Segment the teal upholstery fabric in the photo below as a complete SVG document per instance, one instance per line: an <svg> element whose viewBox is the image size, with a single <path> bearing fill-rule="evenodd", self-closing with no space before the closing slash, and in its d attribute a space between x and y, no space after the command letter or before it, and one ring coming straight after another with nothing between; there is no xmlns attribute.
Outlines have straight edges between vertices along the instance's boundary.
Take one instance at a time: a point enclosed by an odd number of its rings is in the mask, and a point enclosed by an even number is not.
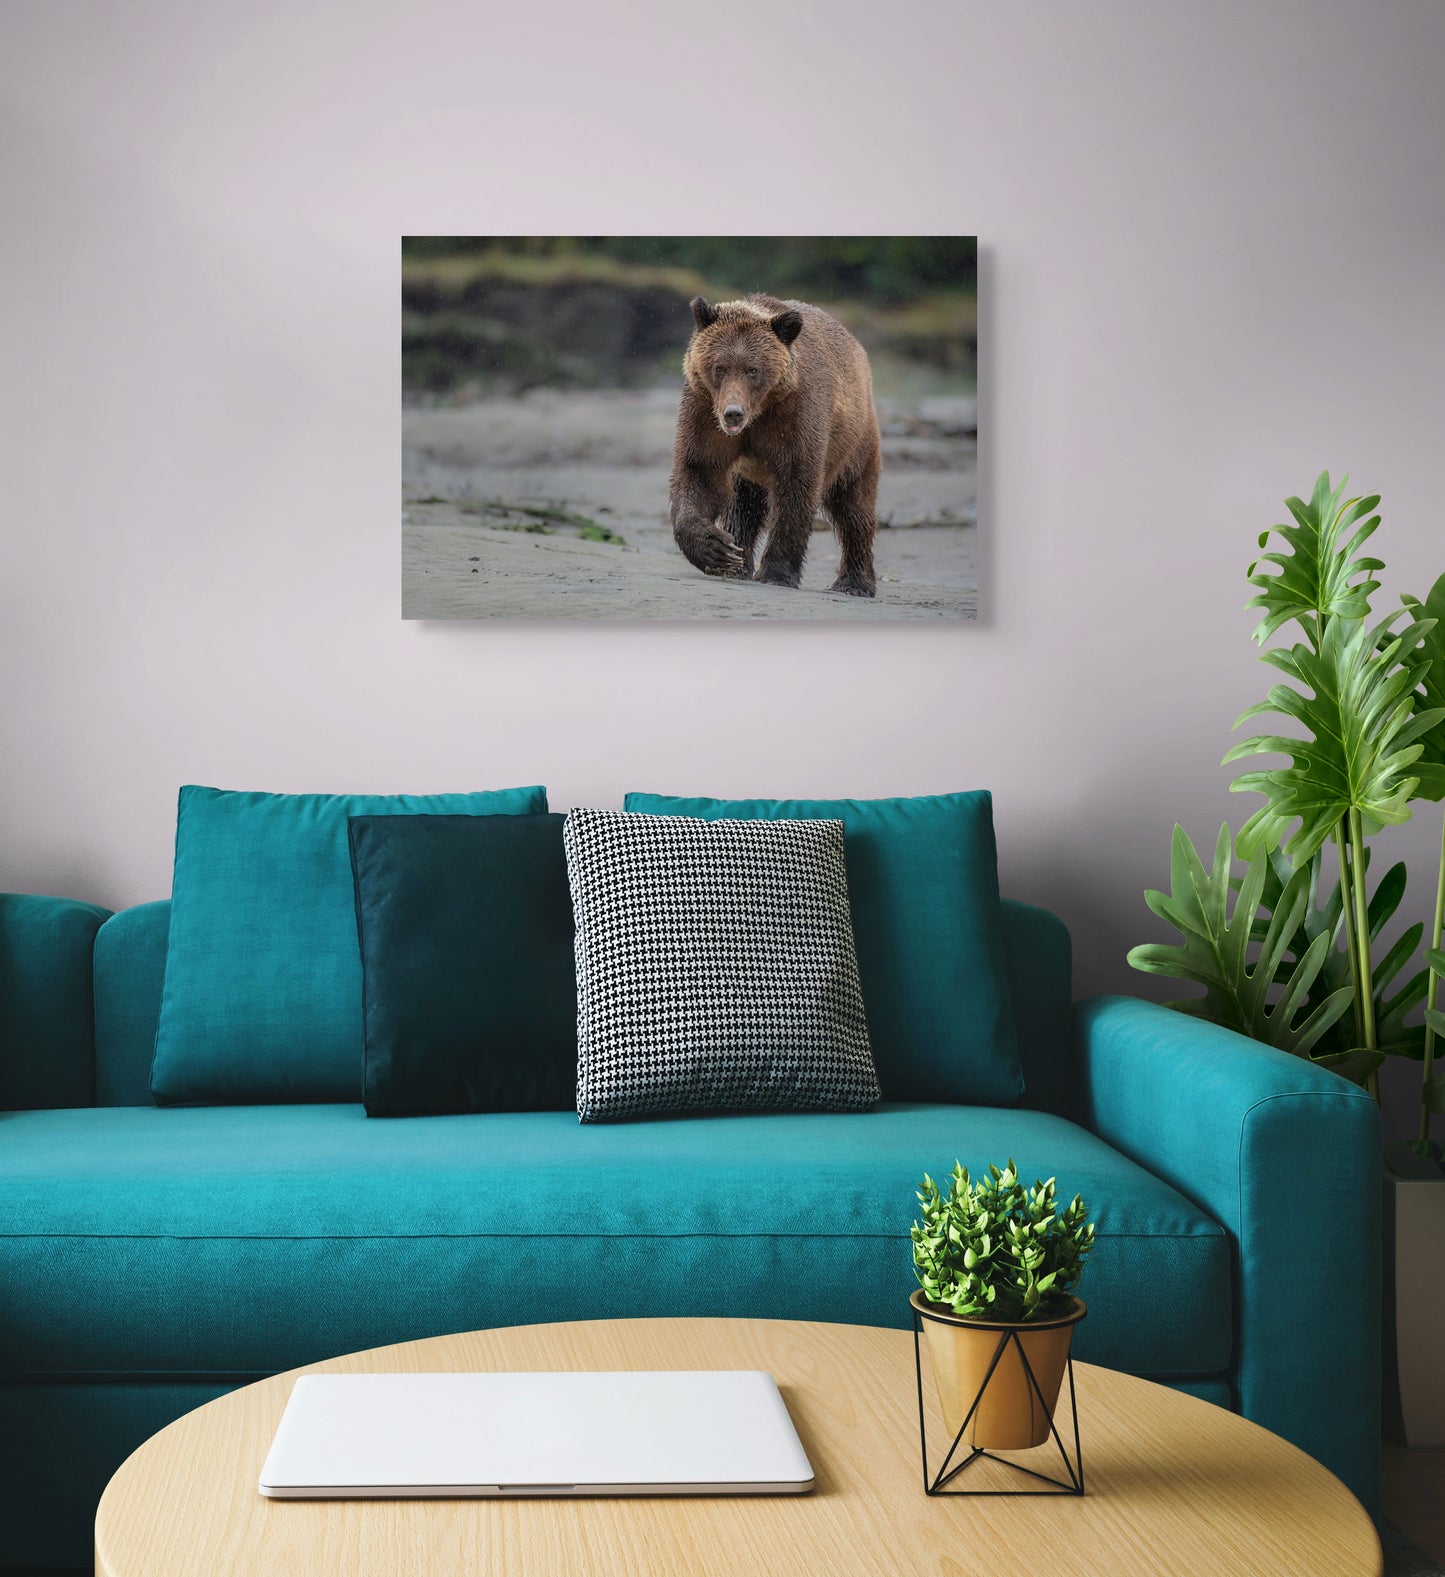
<svg viewBox="0 0 1445 1577"><path fill-rule="evenodd" d="M875 1063L885 1100L947 1101L996 1105L1015 1103L1025 1090L1004 955L991 796L985 792L880 800L730 800L674 797L634 792L625 797L627 811L718 819L841 819L845 825L847 870L855 939Z"/></svg>
<svg viewBox="0 0 1445 1577"><path fill-rule="evenodd" d="M95 934L110 912L100 907L67 899L17 894L0 894L0 1110L89 1105L94 1100L93 1001L91 958Z"/></svg>
<svg viewBox="0 0 1445 1577"><path fill-rule="evenodd" d="M224 791L188 785L180 791L169 945L150 1089L160 1104L358 1100L362 1081L361 977L346 821L350 815L425 813L486 815L545 812L545 792L541 787L458 795L288 795Z"/></svg>
<svg viewBox="0 0 1445 1577"><path fill-rule="evenodd" d="M1162 1382L1177 1390L1228 1410L1236 1410L1232 1387L1226 1378L1204 1378L1200 1379L1173 1379Z"/></svg>
<svg viewBox="0 0 1445 1577"><path fill-rule="evenodd" d="M161 1022L161 993L166 985L166 947L170 932L170 897L153 904L138 904L110 917L95 937L95 1105L155 1105L155 1097L150 1092L150 1066L156 1056L156 1032Z"/></svg>
<svg viewBox="0 0 1445 1577"><path fill-rule="evenodd" d="M136 906L113 915L99 928L94 945L95 1035L95 1097L97 1105L153 1105L150 1080L165 972L171 902L164 900Z"/></svg>
<svg viewBox="0 0 1445 1577"><path fill-rule="evenodd" d="M1229 1230L1237 1252L1237 1392L1245 1415L1294 1442L1328 1465L1375 1515L1379 1505L1380 1379L1380 1113L1373 1099L1330 1072L1206 1022L1131 998L1096 998L1078 1005L1076 1019L1082 1119L1105 1140L1178 1188Z"/></svg>
<svg viewBox="0 0 1445 1577"><path fill-rule="evenodd" d="M364 1100L369 1116L576 1109L577 1006L573 915L562 835L565 815L485 816L406 815L350 818L350 839L362 960L365 1040Z"/></svg>
<svg viewBox="0 0 1445 1577"><path fill-rule="evenodd" d="M13 1379L270 1371L348 1350L444 1331L533 1321L671 1314L728 1314L904 1325L913 1281L908 1236L920 1175L1014 1156L1028 1177L1057 1175L1062 1192L1082 1191L1097 1211L1099 1244L1082 1291L1091 1309L1078 1337L1080 1356L1147 1374L1208 1377L1228 1369L1232 1349L1230 1247L1220 1227L1180 1194L1082 1129L1048 1113L900 1104L869 1114L770 1114L580 1126L572 1113L510 1113L370 1121L356 1105L128 1109L0 1114L0 1346Z"/></svg>
<svg viewBox="0 0 1445 1577"><path fill-rule="evenodd" d="M163 901L122 912L105 925L96 945L96 1098L100 1105L152 1105L149 1080L159 1010L170 905ZM1005 899L1002 903L1003 938L1022 1063L1027 1083L1023 1105L1068 1116L1072 1000L1070 988L1071 952L1067 927L1048 910Z"/></svg>
<svg viewBox="0 0 1445 1577"><path fill-rule="evenodd" d="M157 1382L83 1384L0 1384L0 1570L73 1568L93 1572L93 1527L97 1504L110 1477L130 1453L170 1421L230 1390L237 1381Z"/></svg>
<svg viewBox="0 0 1445 1577"><path fill-rule="evenodd" d="M1070 1055L1072 1008L1072 952L1068 929L1058 917L1043 908L1004 899L1001 906L1004 951L1025 1086L1022 1105L1067 1116L1071 1114Z"/></svg>

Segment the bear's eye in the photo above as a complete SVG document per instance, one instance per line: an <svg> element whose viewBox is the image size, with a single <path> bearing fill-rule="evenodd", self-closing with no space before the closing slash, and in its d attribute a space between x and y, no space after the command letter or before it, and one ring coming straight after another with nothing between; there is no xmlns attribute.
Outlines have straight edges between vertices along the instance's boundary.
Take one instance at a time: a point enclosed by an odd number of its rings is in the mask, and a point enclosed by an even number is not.
<svg viewBox="0 0 1445 1577"><path fill-rule="evenodd" d="M756 381L759 375L758 369L754 367L747 368L747 377L751 380Z"/></svg>

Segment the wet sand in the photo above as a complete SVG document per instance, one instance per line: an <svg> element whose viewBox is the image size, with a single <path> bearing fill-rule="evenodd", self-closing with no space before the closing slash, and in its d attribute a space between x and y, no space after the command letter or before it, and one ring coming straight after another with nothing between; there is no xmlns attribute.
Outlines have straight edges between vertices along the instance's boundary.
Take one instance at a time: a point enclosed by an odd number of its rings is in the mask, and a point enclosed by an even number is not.
<svg viewBox="0 0 1445 1577"><path fill-rule="evenodd" d="M403 615L408 618L761 619L863 621L976 618L976 449L972 400L878 401L884 433L884 467L875 553L880 585L875 600L839 596L827 591L839 567L836 539L825 526L814 533L800 590L706 577L686 562L671 539L666 497L677 393L661 389L642 392L541 393L453 408L410 408L403 411Z"/></svg>

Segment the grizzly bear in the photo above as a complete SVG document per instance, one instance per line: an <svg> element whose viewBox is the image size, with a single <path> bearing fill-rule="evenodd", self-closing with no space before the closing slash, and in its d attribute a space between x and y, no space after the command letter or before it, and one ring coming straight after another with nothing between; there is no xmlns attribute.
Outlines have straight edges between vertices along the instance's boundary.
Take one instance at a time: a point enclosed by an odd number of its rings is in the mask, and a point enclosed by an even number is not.
<svg viewBox="0 0 1445 1577"><path fill-rule="evenodd" d="M841 566L832 591L867 598L876 594L873 546L881 452L868 357L862 346L835 317L806 303L753 293L742 300L714 305L699 297L690 302L695 326L684 359L685 379L677 425L669 499L674 538L688 560L706 573L798 587L817 511L824 510L841 544ZM755 567L756 544L766 527L766 545Z"/></svg>

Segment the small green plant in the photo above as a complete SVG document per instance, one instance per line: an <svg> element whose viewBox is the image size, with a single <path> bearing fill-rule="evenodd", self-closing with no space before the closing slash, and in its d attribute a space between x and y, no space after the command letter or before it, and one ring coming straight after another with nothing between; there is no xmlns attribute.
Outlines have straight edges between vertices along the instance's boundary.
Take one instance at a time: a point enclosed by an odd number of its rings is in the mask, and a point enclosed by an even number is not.
<svg viewBox="0 0 1445 1577"><path fill-rule="evenodd" d="M1061 1213L1057 1207L1055 1179L1037 1182L1031 1191L1022 1184L1012 1158L1003 1171L993 1164L976 1183L957 1161L945 1195L927 1174L917 1195L921 1218L911 1229L915 1271L926 1298L964 1317L979 1317L1004 1323L1021 1323L1049 1317L1067 1304L1094 1243L1094 1229L1079 1195Z"/></svg>
<svg viewBox="0 0 1445 1577"><path fill-rule="evenodd" d="M529 534L554 535L561 530L576 530L577 539L626 547L625 539L609 527L583 514L570 510L563 504L512 502L501 500L467 500L459 505L463 513L495 519L499 529ZM424 499L417 502L446 502L439 499Z"/></svg>

